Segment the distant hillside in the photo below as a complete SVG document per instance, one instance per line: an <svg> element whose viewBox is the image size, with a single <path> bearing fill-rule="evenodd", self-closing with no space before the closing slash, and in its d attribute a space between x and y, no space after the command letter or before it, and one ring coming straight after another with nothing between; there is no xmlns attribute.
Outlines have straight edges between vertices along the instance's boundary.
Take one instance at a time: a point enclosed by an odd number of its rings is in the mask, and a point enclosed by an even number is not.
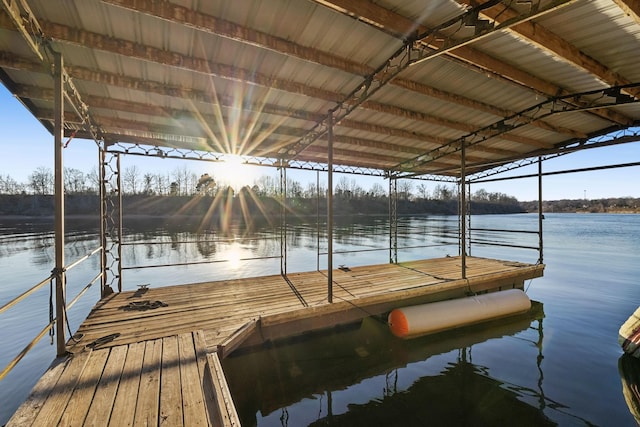
<svg viewBox="0 0 640 427"><path fill-rule="evenodd" d="M543 201L543 212L577 213L575 212L586 213L640 213L640 198L624 197L626 198L618 198L596 199L589 200L583 199L548 201ZM521 202L522 207L528 212L538 212L538 201L529 201L527 202Z"/></svg>

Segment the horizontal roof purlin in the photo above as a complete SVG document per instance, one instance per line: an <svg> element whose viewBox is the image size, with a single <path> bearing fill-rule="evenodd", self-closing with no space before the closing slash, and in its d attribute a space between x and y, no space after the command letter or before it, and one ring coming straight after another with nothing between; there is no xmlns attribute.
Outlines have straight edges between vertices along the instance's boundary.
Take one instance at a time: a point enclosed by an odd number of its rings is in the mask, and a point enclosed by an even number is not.
<svg viewBox="0 0 640 427"><path fill-rule="evenodd" d="M249 157L269 157L291 162L326 162L328 116L334 116L335 165L375 169L397 176L431 175L459 176L462 144L471 174L513 161L581 147L595 136L640 125L640 73L634 53L640 49L639 3L628 0L541 0L524 4L498 1L440 0L428 2L428 10L419 10L419 2L386 1L378 4L363 0L322 0L302 2L284 0L217 2L129 0L70 0L62 3L45 0L22 0L32 12L18 11L38 25L19 32L15 11L0 9L0 79L50 131L53 127L53 86L50 51L61 52L66 72L78 95L67 100L66 133L89 138L87 118L74 115L70 100L84 103L94 134L108 142L238 154Z"/></svg>

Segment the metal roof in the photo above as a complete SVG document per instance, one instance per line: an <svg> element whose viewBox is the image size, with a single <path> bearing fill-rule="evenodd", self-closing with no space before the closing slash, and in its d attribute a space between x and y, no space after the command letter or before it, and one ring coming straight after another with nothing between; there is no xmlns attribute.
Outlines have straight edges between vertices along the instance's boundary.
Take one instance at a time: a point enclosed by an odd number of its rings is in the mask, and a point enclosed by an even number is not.
<svg viewBox="0 0 640 427"><path fill-rule="evenodd" d="M478 173L514 161L584 148L592 144L608 144L632 141L623 131L640 126L640 3L636 0L535 0L526 2L459 0L237 0L231 1L165 0L3 0L0 15L0 79L51 132L53 128L52 52L61 53L69 89L78 93L65 99L65 135L86 138L96 137L108 147L169 147L185 150L234 154L276 162L327 164L329 114L334 122L334 163L339 166L377 170L397 177L427 174L459 177L463 147L467 174ZM593 138L615 131L623 133L593 143Z"/></svg>

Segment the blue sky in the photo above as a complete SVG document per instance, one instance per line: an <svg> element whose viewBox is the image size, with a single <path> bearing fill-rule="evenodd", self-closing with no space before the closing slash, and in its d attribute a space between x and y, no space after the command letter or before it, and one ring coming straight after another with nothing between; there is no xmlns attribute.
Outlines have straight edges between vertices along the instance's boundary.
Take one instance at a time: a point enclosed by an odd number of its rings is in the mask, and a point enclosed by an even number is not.
<svg viewBox="0 0 640 427"><path fill-rule="evenodd" d="M9 175L19 183L26 183L29 174L42 165L53 170L53 137L4 86L0 85L0 175ZM640 166L545 177L543 183L543 200L550 200L586 198L590 199L614 197L640 197ZM564 156L543 163L543 172L634 162L640 162L640 141L612 147L593 149ZM199 175L206 172L218 178L227 172L210 163L151 158L136 156L123 156L122 169L135 164L141 172L168 172L185 167ZM98 152L94 141L72 140L64 152L65 166L87 172L98 164ZM537 178L478 184L472 187L472 192L482 188L490 192L501 192L515 197L521 201L537 200ZM263 167L245 168L242 174L249 184L260 175L276 175L275 170ZM386 189L389 185L384 179L347 175L349 180L353 179L366 190L378 182ZM316 181L316 172L292 171L287 174L305 187L307 183ZM537 166L518 169L515 173L519 175L537 172ZM326 186L326 176L321 175L320 179ZM336 175L333 183L338 182L342 175ZM437 183L425 182L430 189Z"/></svg>

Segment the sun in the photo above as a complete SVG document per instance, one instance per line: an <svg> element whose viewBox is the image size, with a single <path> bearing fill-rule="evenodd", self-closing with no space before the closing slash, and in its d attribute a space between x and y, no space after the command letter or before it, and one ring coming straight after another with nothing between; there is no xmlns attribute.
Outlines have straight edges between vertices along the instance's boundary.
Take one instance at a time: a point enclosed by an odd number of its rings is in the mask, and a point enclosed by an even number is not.
<svg viewBox="0 0 640 427"><path fill-rule="evenodd" d="M220 162L216 163L213 168L213 175L219 186L225 187L230 185L236 192L245 186L251 186L258 176L254 166L248 165L244 159L241 156L225 154Z"/></svg>

